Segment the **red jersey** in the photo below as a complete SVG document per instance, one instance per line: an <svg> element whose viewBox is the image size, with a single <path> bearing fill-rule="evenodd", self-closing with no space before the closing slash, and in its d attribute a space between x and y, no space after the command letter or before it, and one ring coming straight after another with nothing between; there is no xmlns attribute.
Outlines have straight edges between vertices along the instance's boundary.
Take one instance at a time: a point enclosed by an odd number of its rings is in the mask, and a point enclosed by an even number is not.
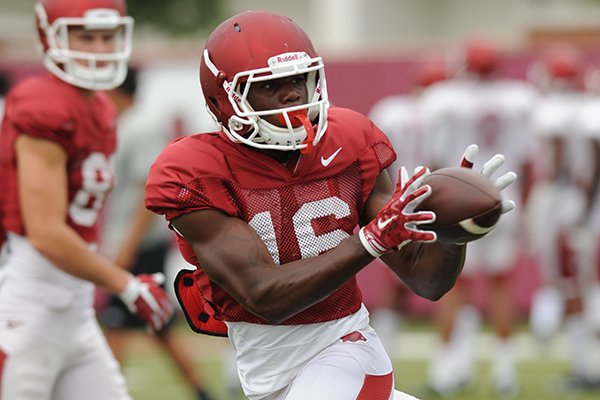
<svg viewBox="0 0 600 400"><path fill-rule="evenodd" d="M195 135L178 139L167 146L151 167L146 188L146 205L150 210L166 216L167 221L197 210L214 209L247 222L262 239L276 264L285 264L299 259L316 256L333 248L353 233L366 201L380 172L394 161L395 154L387 138L367 117L348 109L330 108L327 131L313 152L301 155L286 166L250 147L232 142L218 132ZM325 299L283 322L287 325L307 324L338 319L356 312L360 306L362 297L354 277ZM227 321L267 323L246 310L218 285L209 281L201 290L206 298L217 307L215 318ZM200 267L192 249L185 240L178 237L178 243L182 254L188 262Z"/></svg>
<svg viewBox="0 0 600 400"><path fill-rule="evenodd" d="M93 92L88 97L86 92L62 81L51 74L31 78L20 83L11 90L6 98L4 118L0 133L0 181L3 187L0 192L1 224L6 231L21 235L25 234L24 222L20 210L17 180L15 141L20 134L50 140L60 145L67 152L68 159L66 167L68 178L68 209L67 222L85 241L92 242L97 240L96 226L99 212L104 202L105 197L112 187L113 179L110 159L115 150L116 140L115 125L116 113L113 105L105 93Z"/></svg>

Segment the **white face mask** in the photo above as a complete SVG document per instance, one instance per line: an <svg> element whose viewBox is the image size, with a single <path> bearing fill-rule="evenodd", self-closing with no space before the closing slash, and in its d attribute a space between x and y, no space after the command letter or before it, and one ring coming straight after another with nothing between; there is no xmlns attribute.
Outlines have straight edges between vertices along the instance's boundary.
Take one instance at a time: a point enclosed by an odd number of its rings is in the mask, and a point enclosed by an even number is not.
<svg viewBox="0 0 600 400"><path fill-rule="evenodd" d="M108 90L119 86L125 78L127 73L127 63L131 54L131 48L133 25L133 19L128 16L122 17L116 10L108 9L96 9L88 10L82 18L57 18L52 24L48 24L45 9L38 3L35 8L42 29L48 44L48 48L43 55L43 61L46 68L62 80L76 86L92 90ZM113 52L107 53L100 53L76 51L69 48L68 33L69 28L74 26L88 30L115 30L115 48ZM98 66L99 62L106 65Z"/></svg>
<svg viewBox="0 0 600 400"><path fill-rule="evenodd" d="M305 53L287 53L272 57L268 61L269 67L239 72L235 75L232 80L223 82L223 87L236 114L229 119L229 126L222 126L223 130L231 140L261 149L292 150L304 150L309 151L321 139L327 128L327 114L329 103L326 88L324 65L320 57L311 58ZM297 75L307 74L308 103L279 109L255 111L248 102L247 97L252 83ZM284 127L273 125L261 117L269 115L281 115ZM207 51L204 52L204 60L207 66L216 77L219 69L211 61ZM312 122L316 119L316 131L312 126ZM241 134L249 127L248 133Z"/></svg>

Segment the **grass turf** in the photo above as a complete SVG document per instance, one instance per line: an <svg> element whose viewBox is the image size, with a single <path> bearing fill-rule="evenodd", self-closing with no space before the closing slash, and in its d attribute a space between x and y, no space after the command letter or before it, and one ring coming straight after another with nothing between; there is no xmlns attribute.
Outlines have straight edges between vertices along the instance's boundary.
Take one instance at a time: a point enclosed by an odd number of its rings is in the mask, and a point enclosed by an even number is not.
<svg viewBox="0 0 600 400"><path fill-rule="evenodd" d="M134 342L123 369L133 400L195 400L192 391L182 378L165 352L153 345L151 341L143 338ZM567 391L562 384L567 370L566 360L562 357L539 357L530 355L522 357L519 366L520 390L514 400L550 400L559 399L596 400L600 399L600 391L588 392ZM198 370L211 391L217 396L217 400L238 400L244 398L227 395L223 373L223 361L228 344L225 339L192 334L185 326L177 330L196 363ZM425 380L430 354L423 353L421 357L413 354L408 357L400 356L394 359L396 383L396 388L425 400L437 398L426 391ZM489 382L489 360L480 357L477 363L475 380L471 386L463 392L452 397L453 400L475 400L500 399L492 391ZM413 338L427 333L427 329L417 328L413 333ZM409 340L404 336L400 335L400 340Z"/></svg>

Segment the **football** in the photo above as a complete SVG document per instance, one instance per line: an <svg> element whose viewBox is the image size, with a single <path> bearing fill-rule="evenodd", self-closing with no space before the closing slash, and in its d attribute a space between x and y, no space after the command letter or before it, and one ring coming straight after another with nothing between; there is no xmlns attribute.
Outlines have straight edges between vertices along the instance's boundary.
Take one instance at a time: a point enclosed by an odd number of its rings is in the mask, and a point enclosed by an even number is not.
<svg viewBox="0 0 600 400"><path fill-rule="evenodd" d="M500 192L489 179L472 169L460 167L449 167L433 171L424 181L423 184L429 184L433 191L415 210L432 211L436 213L436 221L431 224L422 225L422 229L434 230L438 236L438 241L448 243L466 243L480 238L490 232L498 221L501 214L502 201Z"/></svg>

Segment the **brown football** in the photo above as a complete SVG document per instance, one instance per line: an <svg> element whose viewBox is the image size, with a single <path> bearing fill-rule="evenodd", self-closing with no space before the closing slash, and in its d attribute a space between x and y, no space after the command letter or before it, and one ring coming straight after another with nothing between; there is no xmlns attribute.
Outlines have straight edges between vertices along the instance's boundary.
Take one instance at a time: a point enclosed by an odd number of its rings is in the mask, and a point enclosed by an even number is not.
<svg viewBox="0 0 600 400"><path fill-rule="evenodd" d="M489 233L498 221L501 214L502 199L499 191L490 180L472 169L460 167L449 167L434 171L424 180L424 184L429 184L432 189L431 195L420 204L416 210L431 211L436 212L436 221L431 224L422 225L422 229L434 230L438 236L438 241L449 243L466 243L480 238Z"/></svg>

